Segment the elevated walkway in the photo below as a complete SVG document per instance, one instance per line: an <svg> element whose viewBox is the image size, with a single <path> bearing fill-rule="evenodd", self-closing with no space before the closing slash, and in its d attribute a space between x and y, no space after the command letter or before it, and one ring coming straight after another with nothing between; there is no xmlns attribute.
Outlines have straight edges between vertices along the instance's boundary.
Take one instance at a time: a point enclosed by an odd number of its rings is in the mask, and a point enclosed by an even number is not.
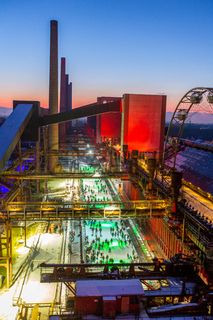
<svg viewBox="0 0 213 320"><path fill-rule="evenodd" d="M4 220L17 221L21 220L32 221L42 221L62 219L101 219L106 218L106 211L107 213L107 218L114 218L115 210L119 212L119 218L124 219L134 217L140 218L159 217L164 217L166 209L169 209L171 204L164 200L140 200L138 201L133 201L123 202L119 201L103 202L94 202L90 203L82 202L72 202L66 203L50 201L46 202L11 202L1 206L1 214L0 218Z"/></svg>
<svg viewBox="0 0 213 320"><path fill-rule="evenodd" d="M128 279L134 278L155 280L158 279L164 279L168 277L167 264L156 259L156 263L125 263L91 264L60 264L42 263L40 266L40 279L41 283L62 282L74 282L78 280L95 279Z"/></svg>
<svg viewBox="0 0 213 320"><path fill-rule="evenodd" d="M98 176L93 172L91 173L83 172L85 173L77 172L68 172L49 174L38 174L30 173L26 171L21 173L12 171L6 171L1 173L1 176L7 178L7 179L18 180L44 180L49 179L47 180L54 179L95 179L99 178L103 179L116 178L127 180L129 179L129 174L125 172L113 172L103 173Z"/></svg>

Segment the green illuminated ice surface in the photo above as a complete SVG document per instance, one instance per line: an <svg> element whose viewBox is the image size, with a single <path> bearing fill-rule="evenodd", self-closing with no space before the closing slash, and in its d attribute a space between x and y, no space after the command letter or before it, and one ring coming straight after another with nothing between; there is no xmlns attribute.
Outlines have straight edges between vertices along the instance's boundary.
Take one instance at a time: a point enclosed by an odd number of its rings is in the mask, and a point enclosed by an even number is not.
<svg viewBox="0 0 213 320"><path fill-rule="evenodd" d="M92 165L88 165L84 164L86 165L81 165L80 168L80 172L87 173L95 173L95 169L96 171L95 167L91 166Z"/></svg>
<svg viewBox="0 0 213 320"><path fill-rule="evenodd" d="M87 262L92 263L120 263L118 264L126 263L130 263L138 260L137 255L132 242L129 238L128 232L124 225L121 221L115 220L94 220L88 221L88 220L83 224L85 225L86 241L86 256Z"/></svg>

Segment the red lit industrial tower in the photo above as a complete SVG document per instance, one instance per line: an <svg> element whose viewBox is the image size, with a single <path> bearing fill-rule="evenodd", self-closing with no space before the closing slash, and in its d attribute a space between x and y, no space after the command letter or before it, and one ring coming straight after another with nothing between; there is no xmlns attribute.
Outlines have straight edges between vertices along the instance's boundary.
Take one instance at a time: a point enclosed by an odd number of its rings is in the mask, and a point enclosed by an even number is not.
<svg viewBox="0 0 213 320"><path fill-rule="evenodd" d="M118 143L120 142L121 132L121 112L109 112L111 113L101 114L103 115L98 115L96 121L96 138L97 142L99 142L110 139L111 140ZM116 100L120 100L121 102L121 97L98 97L97 99L97 103L99 104L103 104L107 102L111 102Z"/></svg>
<svg viewBox="0 0 213 320"><path fill-rule="evenodd" d="M129 151L136 150L140 152L155 152L160 159L163 152L164 133L165 123L166 101L166 96L164 95L131 94L124 94L122 101L122 118L121 141L121 147L127 146Z"/></svg>

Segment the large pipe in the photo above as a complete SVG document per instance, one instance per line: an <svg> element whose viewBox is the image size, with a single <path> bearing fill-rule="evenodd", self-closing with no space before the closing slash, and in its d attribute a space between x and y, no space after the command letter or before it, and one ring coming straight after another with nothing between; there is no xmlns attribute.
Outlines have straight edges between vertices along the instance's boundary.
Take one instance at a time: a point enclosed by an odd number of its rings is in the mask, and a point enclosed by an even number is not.
<svg viewBox="0 0 213 320"><path fill-rule="evenodd" d="M55 20L51 20L50 25L50 62L49 85L49 113L50 115L58 113L58 22ZM58 150L58 124L54 124L49 126L49 149L52 150ZM51 157L49 160L49 169L50 171L54 171L58 161L56 157Z"/></svg>
<svg viewBox="0 0 213 320"><path fill-rule="evenodd" d="M67 97L68 101L68 106L67 111L72 110L72 83L71 81L68 85L68 99Z"/></svg>
<svg viewBox="0 0 213 320"><path fill-rule="evenodd" d="M61 59L61 73L60 90L60 112L62 112L66 111L66 60L63 56Z"/></svg>
<svg viewBox="0 0 213 320"><path fill-rule="evenodd" d="M61 69L60 88L60 113L66 111L66 60L63 56L61 59ZM64 143L66 138L66 125L67 124L63 123L59 125L59 139L60 143Z"/></svg>
<svg viewBox="0 0 213 320"><path fill-rule="evenodd" d="M67 84L67 111L73 110L72 109L72 82L71 82ZM69 132L69 130L72 126L72 122L68 122L67 124L66 122L67 132Z"/></svg>

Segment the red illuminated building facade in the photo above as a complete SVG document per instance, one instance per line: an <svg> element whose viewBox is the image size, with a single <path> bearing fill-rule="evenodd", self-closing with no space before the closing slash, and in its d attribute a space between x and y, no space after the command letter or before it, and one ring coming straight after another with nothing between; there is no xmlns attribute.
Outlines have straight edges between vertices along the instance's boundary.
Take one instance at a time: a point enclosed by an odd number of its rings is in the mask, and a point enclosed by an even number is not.
<svg viewBox="0 0 213 320"><path fill-rule="evenodd" d="M96 138L97 142L99 142L109 140L113 141L115 143L120 143L121 133L121 112L109 112L111 113L102 114L97 116L96 121L97 121L96 126L97 131L96 132ZM121 98L115 97L100 97L96 99L99 104L102 104L110 102L117 100L120 100L121 102Z"/></svg>
<svg viewBox="0 0 213 320"><path fill-rule="evenodd" d="M98 104L102 104L116 100L120 100L121 106L121 112L111 112L102 114L95 117L88 118L88 128L94 132L96 136L96 142L108 141L110 140L114 144L121 144L121 150L125 147L130 153L134 150L141 152L155 152L158 158L162 156L163 149L166 107L166 95L135 94L124 94L123 98L111 97L100 97L96 100ZM95 118L95 129L91 124Z"/></svg>
<svg viewBox="0 0 213 320"><path fill-rule="evenodd" d="M131 94L124 94L122 101L122 118L121 141L121 147L125 145L127 146L129 151L136 150L143 152L156 152L158 156L162 154L163 150L164 132L165 123L166 103L166 96L164 95Z"/></svg>

